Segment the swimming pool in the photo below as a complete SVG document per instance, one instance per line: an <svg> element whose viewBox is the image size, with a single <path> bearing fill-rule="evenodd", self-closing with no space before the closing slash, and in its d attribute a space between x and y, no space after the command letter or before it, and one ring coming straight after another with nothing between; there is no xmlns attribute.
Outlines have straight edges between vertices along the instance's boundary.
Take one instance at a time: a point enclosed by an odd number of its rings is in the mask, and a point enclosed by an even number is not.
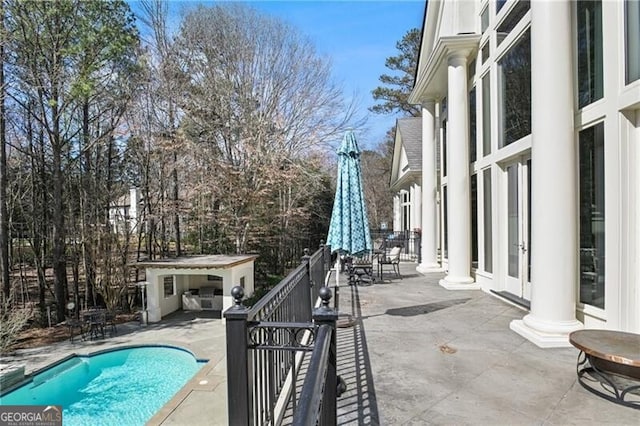
<svg viewBox="0 0 640 426"><path fill-rule="evenodd" d="M113 350L85 356L74 356L36 374L30 382L0 398L0 405L61 405L63 409L63 425L142 425L147 421L183 387L204 365L207 361L197 359L189 352L180 348L165 346L141 346Z"/></svg>

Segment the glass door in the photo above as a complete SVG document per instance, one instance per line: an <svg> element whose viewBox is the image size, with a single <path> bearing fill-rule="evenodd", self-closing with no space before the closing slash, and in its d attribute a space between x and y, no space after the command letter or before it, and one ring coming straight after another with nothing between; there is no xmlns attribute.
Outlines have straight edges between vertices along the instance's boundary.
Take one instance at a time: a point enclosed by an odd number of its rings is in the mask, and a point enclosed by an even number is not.
<svg viewBox="0 0 640 426"><path fill-rule="evenodd" d="M506 254L506 283L505 287L506 291L526 300L530 299L530 275L531 263L530 258L531 214L529 209L531 198L531 159L527 156L507 165L504 169L506 186Z"/></svg>

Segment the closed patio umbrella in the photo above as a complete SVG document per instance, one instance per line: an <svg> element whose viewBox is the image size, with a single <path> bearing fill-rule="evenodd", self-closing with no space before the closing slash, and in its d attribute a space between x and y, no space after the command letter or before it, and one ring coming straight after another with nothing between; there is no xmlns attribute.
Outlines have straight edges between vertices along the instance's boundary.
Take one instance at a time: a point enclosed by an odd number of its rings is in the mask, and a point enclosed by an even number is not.
<svg viewBox="0 0 640 426"><path fill-rule="evenodd" d="M338 174L336 191L327 241L331 247L331 251L356 256L371 252L372 248L367 211L364 197L361 173L360 154L355 135L352 131L347 131L337 152L338 156Z"/></svg>

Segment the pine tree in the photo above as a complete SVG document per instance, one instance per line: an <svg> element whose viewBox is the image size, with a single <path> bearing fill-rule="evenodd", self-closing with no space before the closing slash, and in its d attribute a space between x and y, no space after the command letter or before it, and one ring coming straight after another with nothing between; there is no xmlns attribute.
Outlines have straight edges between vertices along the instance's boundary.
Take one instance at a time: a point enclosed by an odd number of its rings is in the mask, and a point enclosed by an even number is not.
<svg viewBox="0 0 640 426"><path fill-rule="evenodd" d="M373 98L377 101L383 101L383 103L375 105L369 109L373 112L381 114L387 114L395 112L403 112L411 116L420 116L421 112L420 107L408 103L408 97L413 87L421 39L421 33L419 29L415 28L408 31L396 45L400 53L396 56L388 57L384 65L389 69L395 72L394 75L384 74L379 77L380 82L385 86L380 86L372 91Z"/></svg>

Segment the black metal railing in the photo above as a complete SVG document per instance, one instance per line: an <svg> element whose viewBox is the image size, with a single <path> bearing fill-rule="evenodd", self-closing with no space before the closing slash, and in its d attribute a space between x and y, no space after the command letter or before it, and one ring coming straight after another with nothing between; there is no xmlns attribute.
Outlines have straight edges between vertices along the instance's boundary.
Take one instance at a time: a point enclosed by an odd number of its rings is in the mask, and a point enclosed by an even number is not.
<svg viewBox="0 0 640 426"><path fill-rule="evenodd" d="M337 312L329 308L329 301L332 292L325 286L320 295L323 304L314 311L314 323L318 326L314 347L300 395L300 403L297 410L294 410L292 426L305 426L312 425L335 426L337 422L337 391L338 385L336 347L336 328Z"/></svg>
<svg viewBox="0 0 640 426"><path fill-rule="evenodd" d="M324 322L334 312L328 308L328 301L331 297L330 289L324 287L324 277L329 268L330 257L328 245L322 247L312 255L304 255L302 264L291 273L250 309L241 303L245 293L241 287L233 287L232 294L235 305L225 312L227 339L227 370L229 425L252 425L279 424L287 408L296 412L297 406L295 387L301 367L303 353L314 350L318 337L318 324L312 321L316 321L316 314L320 315L319 320ZM313 311L318 295L327 298L326 305ZM332 361L335 365L335 349ZM335 401L335 388L332 396ZM335 329L335 318L332 325Z"/></svg>
<svg viewBox="0 0 640 426"><path fill-rule="evenodd" d="M327 272L332 268L331 259L330 246L321 245L321 248L314 253L309 258L309 270L311 290L311 296L312 306L314 306L319 297L319 290L324 285ZM309 250L305 248L305 256L307 256Z"/></svg>
<svg viewBox="0 0 640 426"><path fill-rule="evenodd" d="M390 249L393 247L398 246L402 248L401 254L400 256L401 260L421 262L421 233L417 231L394 231L396 232L385 230L371 230L370 233L375 249Z"/></svg>

